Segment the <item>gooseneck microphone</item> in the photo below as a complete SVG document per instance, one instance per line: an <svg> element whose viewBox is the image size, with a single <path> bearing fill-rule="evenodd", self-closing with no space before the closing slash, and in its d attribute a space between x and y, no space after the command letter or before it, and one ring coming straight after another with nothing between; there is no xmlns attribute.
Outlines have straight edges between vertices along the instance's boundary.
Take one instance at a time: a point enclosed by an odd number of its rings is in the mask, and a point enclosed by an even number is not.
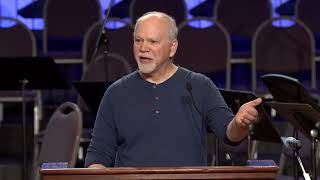
<svg viewBox="0 0 320 180"><path fill-rule="evenodd" d="M189 82L186 83L186 88L189 93L191 98L191 102L194 107L199 115L200 115L202 120L203 120L203 121L206 129L208 127L207 122L207 117L202 113L201 112L195 102L192 91L192 84ZM219 164L219 142L217 138L216 137L215 146L215 150L214 154L215 158L214 162L215 164L213 165L218 166Z"/></svg>
<svg viewBox="0 0 320 180"><path fill-rule="evenodd" d="M206 126L206 118L201 112L197 106L194 99L192 91L192 84L189 82L186 83L186 88L189 93L191 98L191 102L194 107L199 115L201 116Z"/></svg>
<svg viewBox="0 0 320 180"><path fill-rule="evenodd" d="M296 158L299 164L305 180L311 180L310 175L306 172L302 162L299 154L298 151L302 146L302 145L301 141L296 139L293 137L288 137L283 140L283 141L286 147L287 147L293 150L295 158ZM295 179L299 179L298 178L295 174Z"/></svg>
<svg viewBox="0 0 320 180"><path fill-rule="evenodd" d="M302 145L301 141L296 139L293 137L288 137L284 140L284 144L288 147L292 149L296 149L299 150L302 146Z"/></svg>

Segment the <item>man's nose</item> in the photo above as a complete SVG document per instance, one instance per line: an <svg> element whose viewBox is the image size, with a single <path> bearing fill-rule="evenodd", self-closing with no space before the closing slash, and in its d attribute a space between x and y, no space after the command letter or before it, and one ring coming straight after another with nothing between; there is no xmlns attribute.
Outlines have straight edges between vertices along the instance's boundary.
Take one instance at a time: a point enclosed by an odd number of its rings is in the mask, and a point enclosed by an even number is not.
<svg viewBox="0 0 320 180"><path fill-rule="evenodd" d="M148 51L148 47L147 43L143 42L142 44L141 42L140 50L141 52L145 52Z"/></svg>

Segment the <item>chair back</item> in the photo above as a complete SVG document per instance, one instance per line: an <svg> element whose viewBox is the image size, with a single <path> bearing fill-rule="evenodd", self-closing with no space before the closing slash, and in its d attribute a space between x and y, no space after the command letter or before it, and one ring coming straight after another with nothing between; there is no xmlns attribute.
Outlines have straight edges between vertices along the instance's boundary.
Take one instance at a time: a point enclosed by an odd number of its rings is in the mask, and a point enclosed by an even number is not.
<svg viewBox="0 0 320 180"><path fill-rule="evenodd" d="M97 52L97 56L98 55L102 54L104 50L102 46L107 47L108 52L114 54L112 53L118 54L126 59L129 64L130 64L131 68L135 68L136 64L134 60L133 51L133 27L127 22L120 19L114 18L110 18L107 22L107 26L105 27L106 33L106 37L109 43L105 44L101 44ZM83 72L87 71L87 68L90 63L93 54L96 46L100 31L101 31L102 21L99 21L92 25L89 29L85 35L82 54L83 54ZM109 28L113 25L122 25L118 28Z"/></svg>
<svg viewBox="0 0 320 180"><path fill-rule="evenodd" d="M252 71L252 90L257 90L257 87L262 87L261 81L257 82L256 78L268 73L276 73L289 75L298 79L302 82L314 88L316 86L315 81L315 64L314 60L315 52L315 44L313 36L310 30L305 26L303 22L291 17L281 17L265 21L264 23L260 25L253 37L253 45L252 54L253 58ZM285 21L283 20L294 23L288 27L278 26L276 23ZM303 82L304 78L308 81Z"/></svg>
<svg viewBox="0 0 320 180"><path fill-rule="evenodd" d="M75 166L76 159L80 141L82 126L82 117L81 112L79 108L76 104L69 102L65 102L57 108L51 117L47 125L42 142L41 148L39 156L39 166L43 163L52 162L67 162L70 168Z"/></svg>
<svg viewBox="0 0 320 180"><path fill-rule="evenodd" d="M37 50L35 37L31 30L27 26L17 19L9 17L0 16L0 57L35 57L37 54ZM20 101L15 98L17 97L21 97L21 91L6 91L2 90L0 93L0 97L7 97L14 98L13 101Z"/></svg>
<svg viewBox="0 0 320 180"><path fill-rule="evenodd" d="M229 62L231 54L231 46L230 39L229 35L223 26L217 22L212 19L208 18L193 18L195 19L188 20L182 23L179 27L179 32L178 39L179 43L177 52L174 58L174 63L176 64L194 71L206 74L210 77L212 75L216 85L220 87L225 88L225 86L230 87L230 66ZM201 21L211 25L204 28L197 28L190 25L190 23L196 23ZM218 73L222 73L222 78L225 81L220 84L216 81L218 77Z"/></svg>
<svg viewBox="0 0 320 180"><path fill-rule="evenodd" d="M82 77L82 80L87 81L103 81L101 82L110 81L115 81L122 77L123 76L132 72L132 68L129 64L127 59L120 55L115 53L108 53L107 55L103 54L98 55L94 60L89 63L87 68Z"/></svg>
<svg viewBox="0 0 320 180"><path fill-rule="evenodd" d="M45 25L43 32L43 50L46 55L50 51L67 51L65 50L74 51L81 51L82 40L84 35L91 25L100 20L101 20L102 12L99 0L70 0L66 1L58 0L47 0L44 6L43 14Z"/></svg>
<svg viewBox="0 0 320 180"><path fill-rule="evenodd" d="M107 82L107 81L111 82L115 81L119 79L123 76L128 74L133 71L127 59L120 55L115 53L108 53L107 55L103 54L98 55L97 57L88 64L85 71L84 72L81 80L83 81L96 82ZM82 98L79 95L78 100L78 104L80 108L86 117L85 113L90 111L88 107ZM86 125L87 121L88 120L84 119Z"/></svg>
<svg viewBox="0 0 320 180"><path fill-rule="evenodd" d="M32 57L36 56L36 43L34 34L33 34L29 28L20 21L17 19L10 17L5 17L1 16L0 19L0 57Z"/></svg>
<svg viewBox="0 0 320 180"><path fill-rule="evenodd" d="M270 19L272 16L272 8L271 4L269 0L258 0L260 1L252 0L236 0L238 1L230 0L217 0L214 11L216 20L220 22L227 30L231 35L235 35L248 37L252 37L257 28L260 24L266 20Z"/></svg>

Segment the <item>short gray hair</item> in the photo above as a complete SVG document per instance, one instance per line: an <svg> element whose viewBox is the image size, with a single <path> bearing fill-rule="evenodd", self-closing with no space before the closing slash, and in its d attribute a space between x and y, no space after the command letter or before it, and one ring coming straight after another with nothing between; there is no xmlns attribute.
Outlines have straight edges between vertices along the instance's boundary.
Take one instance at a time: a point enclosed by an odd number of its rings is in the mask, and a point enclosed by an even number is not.
<svg viewBox="0 0 320 180"><path fill-rule="evenodd" d="M175 21L174 18L167 14L162 12L154 11L150 11L152 12L148 12L143 15L139 18L137 20L135 25L135 29L136 31L137 24L141 21L153 16L160 17L158 18L163 18L167 19L167 20L169 23L171 27L170 28L170 35L173 40L177 39L178 33L178 29Z"/></svg>

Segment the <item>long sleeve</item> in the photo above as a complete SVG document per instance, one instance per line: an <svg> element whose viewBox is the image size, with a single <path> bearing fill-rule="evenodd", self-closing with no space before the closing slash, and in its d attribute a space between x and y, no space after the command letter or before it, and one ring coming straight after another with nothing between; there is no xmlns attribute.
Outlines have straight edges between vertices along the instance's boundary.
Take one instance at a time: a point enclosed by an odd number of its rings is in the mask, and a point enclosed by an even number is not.
<svg viewBox="0 0 320 180"><path fill-rule="evenodd" d="M228 107L218 89L211 80L208 79L205 83L204 87L207 87L205 93L204 91L205 96L204 97L205 107L204 111L208 120L208 125L213 132L222 140L227 144L233 144L229 140L226 135L227 127L230 122L234 117L232 110Z"/></svg>
<svg viewBox="0 0 320 180"><path fill-rule="evenodd" d="M102 100L97 114L94 130L92 134L92 138L89 147L88 146L85 162L85 168L93 164L100 164L105 166L110 167L114 166L115 159L117 146L117 136L115 120L114 121L113 112L112 99L110 93L110 89L108 89L105 94Z"/></svg>

